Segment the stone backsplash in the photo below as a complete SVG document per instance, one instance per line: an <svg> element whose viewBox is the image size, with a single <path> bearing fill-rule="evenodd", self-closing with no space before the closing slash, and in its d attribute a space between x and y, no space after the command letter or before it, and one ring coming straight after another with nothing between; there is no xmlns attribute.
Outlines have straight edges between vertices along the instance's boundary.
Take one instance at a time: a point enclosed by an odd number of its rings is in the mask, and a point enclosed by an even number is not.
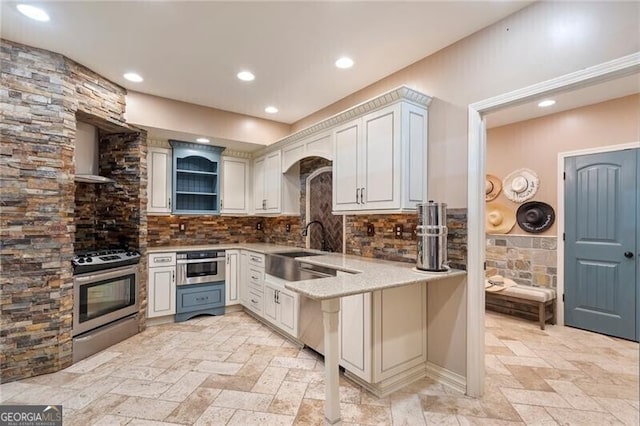
<svg viewBox="0 0 640 426"><path fill-rule="evenodd" d="M543 287L556 288L557 282L557 237L501 235L488 235L486 242L486 256L487 268L496 268L498 274L508 277L520 284Z"/></svg>
<svg viewBox="0 0 640 426"><path fill-rule="evenodd" d="M417 214L394 214L392 215L351 215L345 217L346 223L346 253L367 257L412 263L416 263L417 253L417 243L414 231L417 224ZM466 270L467 233L466 224L466 209L447 209L447 219L448 235L447 239L448 247L447 253L450 267ZM402 238L395 238L393 228L397 224L403 225L403 233ZM367 225L374 225L374 236L367 235Z"/></svg>
<svg viewBox="0 0 640 426"><path fill-rule="evenodd" d="M74 251L84 251L96 248L96 237L98 210L98 201L100 186L95 184L76 182L74 214L75 218L75 236Z"/></svg>
<svg viewBox="0 0 640 426"><path fill-rule="evenodd" d="M179 216L175 215L161 216L150 215L147 217L148 223L148 233L147 237L149 247L158 247L172 245L194 245L247 242L251 243L258 242L264 242L266 233L256 230L256 224L259 220L264 222L267 218L249 217L238 217L187 215ZM182 222L185 226L185 231L180 231L179 226ZM271 228L267 224L266 229Z"/></svg>

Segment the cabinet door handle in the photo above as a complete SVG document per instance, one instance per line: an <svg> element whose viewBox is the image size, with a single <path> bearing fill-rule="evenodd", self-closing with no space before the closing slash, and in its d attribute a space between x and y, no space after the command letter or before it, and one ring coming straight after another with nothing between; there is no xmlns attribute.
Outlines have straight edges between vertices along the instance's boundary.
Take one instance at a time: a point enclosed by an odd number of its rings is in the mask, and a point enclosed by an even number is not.
<svg viewBox="0 0 640 426"><path fill-rule="evenodd" d="M168 208L171 209L171 197L169 197L168 200Z"/></svg>
<svg viewBox="0 0 640 426"><path fill-rule="evenodd" d="M175 283L175 271L172 271L172 282Z"/></svg>
<svg viewBox="0 0 640 426"><path fill-rule="evenodd" d="M356 203L359 204L360 204L359 200L360 194L360 189L358 188L356 188Z"/></svg>
<svg viewBox="0 0 640 426"><path fill-rule="evenodd" d="M360 191L360 198L361 204L365 204L364 199L365 188L363 186Z"/></svg>
<svg viewBox="0 0 640 426"><path fill-rule="evenodd" d="M257 276L253 276L252 274L251 278L254 280L258 280L258 277Z"/></svg>
<svg viewBox="0 0 640 426"><path fill-rule="evenodd" d="M230 260L230 255L227 255L227 260L226 258L227 262L226 261L227 265L229 264Z"/></svg>
<svg viewBox="0 0 640 426"><path fill-rule="evenodd" d="M251 302L255 304L256 304L258 303L259 302L254 299L251 299Z"/></svg>

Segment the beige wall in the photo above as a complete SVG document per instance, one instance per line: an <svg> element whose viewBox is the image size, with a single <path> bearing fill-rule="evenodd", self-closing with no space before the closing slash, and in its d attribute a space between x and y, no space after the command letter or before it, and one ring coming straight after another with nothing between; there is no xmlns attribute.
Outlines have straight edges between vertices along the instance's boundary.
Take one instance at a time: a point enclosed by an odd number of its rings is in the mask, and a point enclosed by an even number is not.
<svg viewBox="0 0 640 426"><path fill-rule="evenodd" d="M502 179L514 170L525 167L534 170L540 179L540 188L532 200L545 202L557 209L557 161L558 153L596 147L640 141L640 95L633 95L597 104L491 129L487 133L487 154L486 171ZM501 193L496 200L516 211L519 205L509 200ZM533 235L525 232L516 224L509 234ZM556 235L556 224L540 235Z"/></svg>
<svg viewBox="0 0 640 426"><path fill-rule="evenodd" d="M383 92L404 84L435 97L430 109L429 126L429 157L428 162L429 198L447 203L452 208L467 207L467 110L468 104L640 51L640 2L538 2L483 30L339 101L293 124L292 131L299 130Z"/></svg>
<svg viewBox="0 0 640 426"><path fill-rule="evenodd" d="M291 129L288 124L263 119L183 102L136 92L128 92L126 99L126 119L128 123L132 124L213 138L267 145L289 134Z"/></svg>

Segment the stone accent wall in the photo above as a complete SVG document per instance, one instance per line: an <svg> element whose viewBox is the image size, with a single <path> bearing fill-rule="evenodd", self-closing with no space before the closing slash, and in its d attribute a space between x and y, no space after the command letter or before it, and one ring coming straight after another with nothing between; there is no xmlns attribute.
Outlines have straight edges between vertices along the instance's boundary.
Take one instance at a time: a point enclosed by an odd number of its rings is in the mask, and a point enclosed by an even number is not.
<svg viewBox="0 0 640 426"><path fill-rule="evenodd" d="M140 250L142 241L146 241L146 235L141 236L138 230L140 226L143 212L141 208L143 199L146 213L146 191L141 195L141 187L146 188L146 179L142 179L147 173L140 173L142 168L146 169L146 132L106 134L100 133L100 144L99 167L102 175L114 179L115 183L99 185L97 226L95 239L97 247L119 247L126 246Z"/></svg>
<svg viewBox="0 0 640 426"><path fill-rule="evenodd" d="M346 216L346 253L367 257L411 263L415 263L417 256L417 243L415 233L415 229L417 225L417 214L394 214L392 215L354 215ZM466 225L466 209L447 209L448 239L447 237L449 265L453 268L466 269L467 234ZM403 238L394 238L393 227L397 224L403 224ZM371 223L374 227L374 236L367 236L367 227Z"/></svg>
<svg viewBox="0 0 640 426"><path fill-rule="evenodd" d="M74 215L76 228L74 250L79 251L91 250L96 248L96 236L98 212L98 204L100 185L86 183L76 182Z"/></svg>
<svg viewBox="0 0 640 426"><path fill-rule="evenodd" d="M497 235L487 235L486 263L488 268L496 268L499 274L512 279L520 284L552 288L556 288L557 282L557 237Z"/></svg>
<svg viewBox="0 0 640 426"><path fill-rule="evenodd" d="M72 343L71 338L73 295L71 259L74 251L75 212L74 153L76 114L83 116L82 121L95 118L118 127L124 126L125 89L107 81L88 69L58 54L4 40L0 40L0 174L2 216L0 222L1 287L0 381L5 382L63 369L72 363Z"/></svg>

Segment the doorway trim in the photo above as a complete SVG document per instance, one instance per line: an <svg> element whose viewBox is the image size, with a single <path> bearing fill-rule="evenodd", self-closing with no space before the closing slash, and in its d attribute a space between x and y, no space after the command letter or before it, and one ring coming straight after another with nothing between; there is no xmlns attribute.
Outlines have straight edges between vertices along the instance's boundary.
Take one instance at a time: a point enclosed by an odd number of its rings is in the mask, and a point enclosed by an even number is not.
<svg viewBox="0 0 640 426"><path fill-rule="evenodd" d="M467 290L467 340L466 357L467 395L477 397L481 396L484 390L485 362L484 319L484 269L486 240L484 222L484 190L486 154L486 124L483 116L492 111L524 103L543 96L571 90L635 73L640 71L640 51L632 54L539 83L470 104L468 108L468 187L467 204L468 208Z"/></svg>
<svg viewBox="0 0 640 426"><path fill-rule="evenodd" d="M557 209L556 207L557 238L557 325L564 325L564 303L562 303L562 296L564 293L564 265L565 241L561 237L565 231L564 186L564 179L562 178L564 170L565 159L569 157L592 154L620 151L620 150L640 148L640 141L629 143L597 147L558 153L557 174L558 178L557 183Z"/></svg>
<svg viewBox="0 0 640 426"><path fill-rule="evenodd" d="M315 170L306 178L305 185L306 190L305 197L305 227L310 221L310 191L311 181L318 176L322 174L327 172L332 173L332 166L325 166ZM309 232L305 238L305 247L308 249L310 245L310 236ZM343 245L344 243L344 237L343 239Z"/></svg>

